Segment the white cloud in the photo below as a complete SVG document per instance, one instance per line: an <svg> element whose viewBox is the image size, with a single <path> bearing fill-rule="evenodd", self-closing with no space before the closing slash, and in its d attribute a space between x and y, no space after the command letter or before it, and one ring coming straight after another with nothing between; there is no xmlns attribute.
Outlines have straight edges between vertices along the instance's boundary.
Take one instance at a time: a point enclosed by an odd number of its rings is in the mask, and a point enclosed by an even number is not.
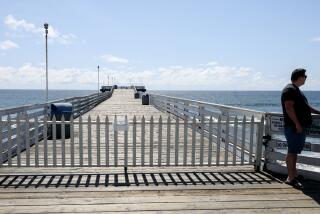
<svg viewBox="0 0 320 214"><path fill-rule="evenodd" d="M186 90L281 90L289 81L287 76L270 76L246 67L223 66L209 66L205 67L197 66L193 67L173 66L137 71L122 69L120 70L100 69L100 85L108 83L108 77L111 84L112 78L116 79L116 84L123 85L135 84L139 85L143 84L149 89ZM45 68L43 65L37 66L31 64L27 64L18 68L8 67L0 67L0 84L1 88L45 88ZM53 69L49 68L49 89L96 89L97 83L97 74L96 70L88 70L75 68ZM320 79L316 77L312 77L305 86L303 90L317 90L320 83Z"/></svg>
<svg viewBox="0 0 320 214"><path fill-rule="evenodd" d="M19 48L19 45L15 43L10 40L5 40L7 41L0 42L0 49L5 50L15 48Z"/></svg>
<svg viewBox="0 0 320 214"><path fill-rule="evenodd" d="M122 58L117 57L112 55L103 55L100 57L106 61L106 62L111 63L115 63L126 64L130 61L128 59Z"/></svg>
<svg viewBox="0 0 320 214"><path fill-rule="evenodd" d="M27 20L22 19L20 20L16 19L13 15L9 15L5 17L4 22L7 27L11 30L21 32L22 31L34 34L41 36L43 36L45 32L43 26L39 27L38 28L35 24L25 21ZM49 24L48 35L49 41L54 42L56 42L65 45L70 44L74 42L78 39L74 34L70 33L65 34L61 34L56 28Z"/></svg>
<svg viewBox="0 0 320 214"><path fill-rule="evenodd" d="M320 42L320 37L316 37L311 40L314 42Z"/></svg>
<svg viewBox="0 0 320 214"><path fill-rule="evenodd" d="M10 29L15 30L23 30L28 32L39 33L40 31L40 29L36 27L33 23L29 23L25 20L24 19L18 20L13 17L13 15L8 15L7 17L6 15L4 22L6 26Z"/></svg>

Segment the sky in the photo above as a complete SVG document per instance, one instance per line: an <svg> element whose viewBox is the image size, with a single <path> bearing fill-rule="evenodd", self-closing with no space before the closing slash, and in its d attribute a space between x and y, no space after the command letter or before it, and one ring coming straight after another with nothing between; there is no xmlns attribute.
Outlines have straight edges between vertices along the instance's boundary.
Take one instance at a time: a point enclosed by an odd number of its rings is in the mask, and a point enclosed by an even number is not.
<svg viewBox="0 0 320 214"><path fill-rule="evenodd" d="M45 35L43 25L46 21L49 25L48 44L48 57L49 89L98 89L98 65L100 69L100 85L116 84L121 85L145 85L147 89L174 90L281 90L290 80L290 74L296 68L306 68L308 78L303 90L320 90L320 1L315 0L153 0L45 0L0 0L0 89L45 89Z"/></svg>

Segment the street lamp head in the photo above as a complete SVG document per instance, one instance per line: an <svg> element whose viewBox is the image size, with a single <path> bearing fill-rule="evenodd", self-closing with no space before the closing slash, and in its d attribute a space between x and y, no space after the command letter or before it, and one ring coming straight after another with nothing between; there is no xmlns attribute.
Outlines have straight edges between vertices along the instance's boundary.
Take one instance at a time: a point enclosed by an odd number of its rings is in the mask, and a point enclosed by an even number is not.
<svg viewBox="0 0 320 214"><path fill-rule="evenodd" d="M48 28L49 24L47 23L44 24L45 32L47 35L48 33Z"/></svg>
<svg viewBox="0 0 320 214"><path fill-rule="evenodd" d="M99 65L97 66L98 68L99 70Z"/></svg>

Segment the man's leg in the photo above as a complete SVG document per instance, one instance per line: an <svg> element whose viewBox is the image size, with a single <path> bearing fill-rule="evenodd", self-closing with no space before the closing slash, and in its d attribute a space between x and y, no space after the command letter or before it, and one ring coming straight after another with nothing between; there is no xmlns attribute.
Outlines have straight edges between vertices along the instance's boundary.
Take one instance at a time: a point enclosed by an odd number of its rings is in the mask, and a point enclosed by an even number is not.
<svg viewBox="0 0 320 214"><path fill-rule="evenodd" d="M288 176L287 180L290 181L294 179L297 175L296 164L297 158L297 154L288 153L286 157L286 163L288 172Z"/></svg>

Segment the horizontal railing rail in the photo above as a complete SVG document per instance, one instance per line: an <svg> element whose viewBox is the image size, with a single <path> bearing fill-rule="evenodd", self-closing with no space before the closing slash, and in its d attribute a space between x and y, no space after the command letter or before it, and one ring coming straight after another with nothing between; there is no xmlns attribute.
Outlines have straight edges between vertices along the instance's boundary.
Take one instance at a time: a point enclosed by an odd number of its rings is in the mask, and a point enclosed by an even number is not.
<svg viewBox="0 0 320 214"><path fill-rule="evenodd" d="M9 132L8 139L8 146L0 148L1 159L6 161L1 163L1 167L70 167L75 166L79 167L86 166L94 167L107 166L177 166L252 165L258 166L261 155L259 142L251 137L246 139L246 135L255 135L260 136L262 132L261 122L254 122L253 120L231 121L229 117L224 121L220 119L215 122L211 116L208 122L198 121L194 118L190 120L182 120L178 118L160 118L156 120L152 117L147 120L143 116L140 122L135 117L130 122L126 117L102 118L98 117L92 120L90 116L84 121L82 115L77 119L66 120L57 121L54 116L52 121L46 120L32 120L17 118L18 131L23 127L42 127L31 132L26 136L16 135L17 144L12 144L13 135ZM12 121L0 121L0 126L5 123L13 123ZM56 136L59 131L61 132L61 140ZM21 144L22 140L26 140L26 144ZM48 133L52 135L48 139ZM71 131L66 134L66 130Z"/></svg>

